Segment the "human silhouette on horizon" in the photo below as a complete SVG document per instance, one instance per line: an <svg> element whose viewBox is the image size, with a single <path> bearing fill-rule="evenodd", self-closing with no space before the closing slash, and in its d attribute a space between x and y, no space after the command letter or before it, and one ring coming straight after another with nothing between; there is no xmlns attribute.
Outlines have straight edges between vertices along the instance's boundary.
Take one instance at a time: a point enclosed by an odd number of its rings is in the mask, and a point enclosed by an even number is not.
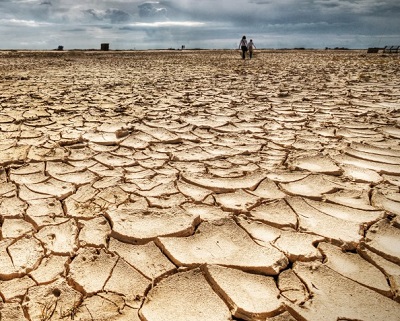
<svg viewBox="0 0 400 321"><path fill-rule="evenodd" d="M239 49L243 50L242 51L242 59L245 59L245 56L248 49L247 47L247 43L246 36L244 35L241 40L240 44L239 45Z"/></svg>

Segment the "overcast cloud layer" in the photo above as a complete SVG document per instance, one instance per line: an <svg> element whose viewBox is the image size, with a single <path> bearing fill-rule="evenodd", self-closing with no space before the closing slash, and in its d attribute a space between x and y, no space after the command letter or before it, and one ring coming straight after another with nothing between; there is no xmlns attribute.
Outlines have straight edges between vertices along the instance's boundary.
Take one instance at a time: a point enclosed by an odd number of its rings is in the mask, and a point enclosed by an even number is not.
<svg viewBox="0 0 400 321"><path fill-rule="evenodd" d="M100 49L100 43L110 43L110 49L154 49L179 48L184 44L186 48L227 49L237 48L242 35L253 38L257 48L292 48L296 47L317 48L333 47L362 48L400 44L400 0L166 0L156 1L112 0L0 0L0 49L52 49L62 45L67 49Z"/></svg>

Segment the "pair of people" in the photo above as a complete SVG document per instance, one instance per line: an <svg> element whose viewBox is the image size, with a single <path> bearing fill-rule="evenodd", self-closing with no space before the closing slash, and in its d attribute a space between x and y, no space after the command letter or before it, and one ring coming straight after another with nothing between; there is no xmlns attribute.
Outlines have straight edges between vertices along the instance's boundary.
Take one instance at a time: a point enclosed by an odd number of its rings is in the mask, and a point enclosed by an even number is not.
<svg viewBox="0 0 400 321"><path fill-rule="evenodd" d="M249 51L249 55L250 59L252 58L253 54L253 50L256 48L254 44L252 39L250 39L249 43L247 42L246 37L247 36L243 36L240 43L239 47L242 51L242 58L245 59L246 52Z"/></svg>

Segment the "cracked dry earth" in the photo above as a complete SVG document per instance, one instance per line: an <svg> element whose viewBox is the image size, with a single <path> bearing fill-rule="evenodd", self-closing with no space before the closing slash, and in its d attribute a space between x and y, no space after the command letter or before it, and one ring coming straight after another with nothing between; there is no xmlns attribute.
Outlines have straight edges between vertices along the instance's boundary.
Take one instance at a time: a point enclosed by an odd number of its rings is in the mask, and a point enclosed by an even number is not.
<svg viewBox="0 0 400 321"><path fill-rule="evenodd" d="M229 51L179 52L0 52L0 321L101 320L163 321L288 320L400 320L400 69L398 56L366 55L361 52L303 51L259 52L255 59L243 62L237 52Z"/></svg>

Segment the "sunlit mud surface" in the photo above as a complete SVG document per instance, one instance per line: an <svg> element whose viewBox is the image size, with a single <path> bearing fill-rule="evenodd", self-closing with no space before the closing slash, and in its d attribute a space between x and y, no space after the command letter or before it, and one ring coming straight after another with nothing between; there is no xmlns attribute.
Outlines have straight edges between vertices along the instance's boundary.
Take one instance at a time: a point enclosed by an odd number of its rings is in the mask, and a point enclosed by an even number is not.
<svg viewBox="0 0 400 321"><path fill-rule="evenodd" d="M368 55L360 51L259 51L254 59L242 61L237 51L110 52L0 52L0 320L48 321L53 320L213 321L234 320L386 320L400 320L400 67L398 55Z"/></svg>

